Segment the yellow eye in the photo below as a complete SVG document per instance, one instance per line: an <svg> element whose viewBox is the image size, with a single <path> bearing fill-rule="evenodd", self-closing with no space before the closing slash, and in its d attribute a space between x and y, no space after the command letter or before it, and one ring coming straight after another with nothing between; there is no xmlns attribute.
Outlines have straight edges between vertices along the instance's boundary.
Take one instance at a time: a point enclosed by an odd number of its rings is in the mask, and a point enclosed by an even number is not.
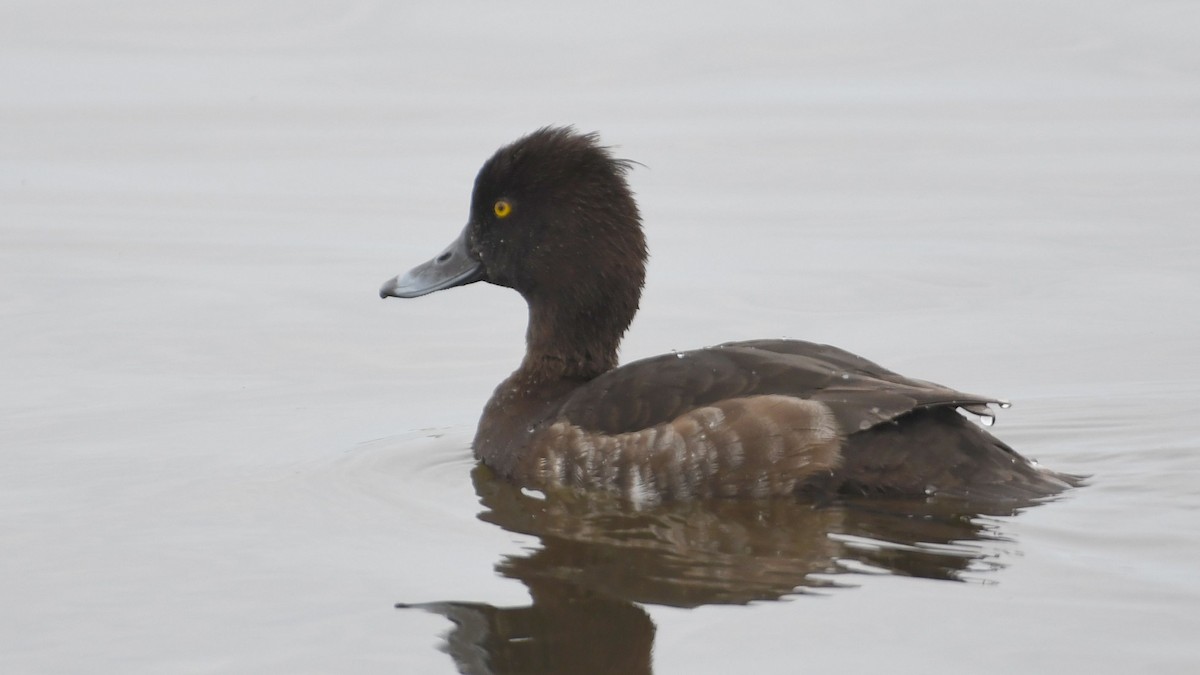
<svg viewBox="0 0 1200 675"><path fill-rule="evenodd" d="M498 200L494 206L494 213L498 218L503 219L509 216L512 211L512 206L507 200Z"/></svg>

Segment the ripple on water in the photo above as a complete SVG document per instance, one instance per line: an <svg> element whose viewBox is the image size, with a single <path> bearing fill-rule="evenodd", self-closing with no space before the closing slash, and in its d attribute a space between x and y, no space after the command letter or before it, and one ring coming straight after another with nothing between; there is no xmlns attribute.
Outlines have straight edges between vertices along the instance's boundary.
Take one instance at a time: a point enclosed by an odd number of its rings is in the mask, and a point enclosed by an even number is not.
<svg viewBox="0 0 1200 675"><path fill-rule="evenodd" d="M461 429L424 429L360 443L342 452L305 465L274 487L291 494L294 507L308 509L315 516L338 521L341 526L372 523L374 528L405 537L443 536L447 533L479 527L475 517L478 509L469 478L474 462L469 445L469 435Z"/></svg>

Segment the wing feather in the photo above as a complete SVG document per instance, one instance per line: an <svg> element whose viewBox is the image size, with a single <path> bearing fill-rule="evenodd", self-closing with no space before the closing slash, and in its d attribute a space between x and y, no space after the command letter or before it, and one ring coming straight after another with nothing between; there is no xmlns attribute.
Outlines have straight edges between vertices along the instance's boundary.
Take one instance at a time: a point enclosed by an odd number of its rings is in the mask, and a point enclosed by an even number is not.
<svg viewBox="0 0 1200 675"><path fill-rule="evenodd" d="M784 395L819 401L828 405L842 430L848 435L874 427L921 408L956 406L983 410L998 399L964 393L930 382L907 378L851 353L832 346L793 340L759 340L724 344L709 348L654 357L622 366L578 388L565 400L555 416L583 429L610 434L628 433L666 423L696 409L726 400L763 395Z"/></svg>

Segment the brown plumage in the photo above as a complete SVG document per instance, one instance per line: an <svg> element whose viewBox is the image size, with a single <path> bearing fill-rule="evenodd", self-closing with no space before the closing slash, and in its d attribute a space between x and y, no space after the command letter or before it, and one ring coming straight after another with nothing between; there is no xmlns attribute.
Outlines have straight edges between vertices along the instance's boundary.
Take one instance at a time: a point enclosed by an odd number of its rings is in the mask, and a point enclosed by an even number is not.
<svg viewBox="0 0 1200 675"><path fill-rule="evenodd" d="M835 347L791 340L748 341L651 358L616 368L618 346L637 309L645 272L646 248L637 207L625 179L630 163L613 158L595 137L564 128L543 128L499 150L481 169L475 182L469 221L460 238L438 257L383 286L381 296L413 297L480 280L516 289L530 308L526 355L517 371L497 387L482 416L474 442L476 457L522 487L611 491L635 502L717 497L756 498L791 495L825 500L836 495L946 495L1018 502L1048 496L1077 483L1076 478L1040 469L955 411L990 415L986 407L999 401L904 377Z"/></svg>

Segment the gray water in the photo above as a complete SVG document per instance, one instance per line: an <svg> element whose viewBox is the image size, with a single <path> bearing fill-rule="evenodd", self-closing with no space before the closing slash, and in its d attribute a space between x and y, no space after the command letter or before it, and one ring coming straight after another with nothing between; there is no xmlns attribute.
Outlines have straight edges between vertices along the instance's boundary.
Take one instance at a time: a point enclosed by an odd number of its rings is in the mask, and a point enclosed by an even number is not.
<svg viewBox="0 0 1200 675"><path fill-rule="evenodd" d="M1189 673L1200 670L1200 415L1200 233L1200 4L1181 2L612 3L584 10L556 3L212 2L194 4L6 1L0 27L0 671L7 673L432 673L545 670L698 673L803 671ZM1020 513L983 513L955 504L721 505L632 514L605 504L544 504L475 471L468 444L482 403L523 354L524 304L514 293L480 284L408 302L378 300L380 282L437 252L461 229L474 170L497 146L550 122L596 131L631 160L653 255L641 312L623 346L623 360L737 339L787 336L837 344L911 376L1013 400L995 428L999 437L1056 470L1093 475L1089 486Z"/></svg>

